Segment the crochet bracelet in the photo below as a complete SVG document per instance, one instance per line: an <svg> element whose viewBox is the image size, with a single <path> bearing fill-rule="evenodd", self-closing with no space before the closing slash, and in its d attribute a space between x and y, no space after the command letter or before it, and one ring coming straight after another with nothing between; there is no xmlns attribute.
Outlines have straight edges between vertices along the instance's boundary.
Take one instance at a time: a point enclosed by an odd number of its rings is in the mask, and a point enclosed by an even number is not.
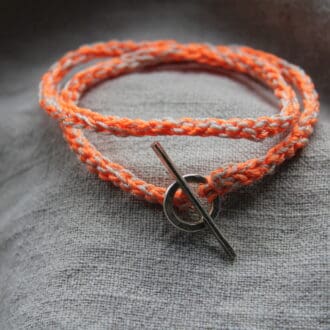
<svg viewBox="0 0 330 330"><path fill-rule="evenodd" d="M82 46L76 50L69 52L54 64L43 76L40 85L40 105L52 117L59 121L64 136L71 148L91 172L95 173L103 180L111 181L115 185L139 198L150 202L163 204L165 213L171 222L182 230L196 231L209 226L231 259L236 255L213 221L219 209L220 197L243 186L249 185L272 173L275 167L296 154L297 150L304 147L313 131L319 110L318 96L310 77L300 68L272 54L242 46L218 46L197 43L181 44L171 40L147 41L148 42L114 41ZM259 81L272 90L279 102L280 110L278 114L256 118L232 118L228 119L212 118L196 119L192 118L143 120L112 116L105 116L79 106L79 100L84 92L104 80L158 64L192 62L205 66L221 68L247 75ZM176 182L167 189L144 181L121 165L113 162L98 151L83 134L83 129L119 136L150 136L163 135L212 136L247 139L257 141L283 133L283 139L268 150L263 157L251 159L235 164L231 164L217 168L204 178L198 175L182 176L176 168L160 144L153 144L153 148L166 167L175 178ZM183 221L176 213L173 206L183 204L188 198L195 206L201 217L197 222ZM213 206L209 213L202 208L198 198L188 187L187 181L199 182L198 197L206 197ZM72 75L63 87L63 81L73 68L96 59L100 61ZM298 92L301 99L301 106L295 93Z"/></svg>

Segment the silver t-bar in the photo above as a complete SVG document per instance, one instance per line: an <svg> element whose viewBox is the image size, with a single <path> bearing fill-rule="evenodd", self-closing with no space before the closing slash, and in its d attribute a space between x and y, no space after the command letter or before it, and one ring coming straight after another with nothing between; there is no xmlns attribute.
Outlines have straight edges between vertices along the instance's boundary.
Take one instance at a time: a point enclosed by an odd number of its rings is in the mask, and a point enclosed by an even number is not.
<svg viewBox="0 0 330 330"><path fill-rule="evenodd" d="M232 260L234 260L236 256L235 252L221 232L210 215L208 213L202 206L198 198L190 188L186 180L180 173L172 161L159 142L154 142L151 146L154 151L168 171L172 177L176 180L191 202L195 206L197 210L211 230L225 251Z"/></svg>

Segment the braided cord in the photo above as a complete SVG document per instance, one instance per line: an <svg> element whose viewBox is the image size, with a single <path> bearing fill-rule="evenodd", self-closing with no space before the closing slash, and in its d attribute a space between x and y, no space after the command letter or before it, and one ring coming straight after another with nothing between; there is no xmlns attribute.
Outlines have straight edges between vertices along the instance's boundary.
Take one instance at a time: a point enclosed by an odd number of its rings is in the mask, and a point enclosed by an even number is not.
<svg viewBox="0 0 330 330"><path fill-rule="evenodd" d="M160 41L136 43L132 41L109 41L109 42L83 46L74 51L70 51L52 66L41 79L39 101L42 108L52 117L59 121L64 136L71 148L86 165L91 172L140 198L150 202L163 203L165 188L156 186L140 179L130 171L102 155L88 140L83 133L83 129L120 136L146 136L167 135L214 136L234 138L242 138L257 141L285 132L286 136L277 144L268 150L265 156L219 168L211 172L207 179L208 183L199 186L199 195L207 198L211 201L218 195L223 195L245 185L250 185L270 173L285 160L295 155L296 151L306 145L316 123L319 110L318 96L310 77L300 68L274 55L247 47L229 46L215 46L207 44L180 44L174 41ZM196 119L192 118L144 120L102 115L85 108L79 107L78 103L83 93L101 81L162 63L178 63L181 62L192 62L213 67L219 67L247 75L261 82L273 91L279 102L280 113L274 115L255 118L231 118L226 120L217 118ZM63 80L74 67L96 59L101 61L80 71L72 76L63 88L61 85ZM302 101L302 110L297 98L295 90L299 93ZM182 196L177 196L177 202L182 202Z"/></svg>

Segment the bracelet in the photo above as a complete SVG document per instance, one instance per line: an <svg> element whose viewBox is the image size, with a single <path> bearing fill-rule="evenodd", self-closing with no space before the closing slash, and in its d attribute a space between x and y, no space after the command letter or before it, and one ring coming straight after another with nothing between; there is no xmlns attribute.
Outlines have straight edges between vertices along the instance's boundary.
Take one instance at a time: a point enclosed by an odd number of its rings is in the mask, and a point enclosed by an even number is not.
<svg viewBox="0 0 330 330"><path fill-rule="evenodd" d="M234 138L242 138L258 141L282 133L286 133L280 142L270 148L263 157L251 159L240 163L226 165L212 171L198 188L198 196L207 198L211 202L220 196L244 186L249 185L272 173L275 167L296 154L297 150L304 147L313 131L319 110L318 96L310 77L300 68L272 54L242 46L215 46L208 44L181 44L171 40L161 40L148 42L114 41L82 46L76 50L69 52L54 64L43 76L40 85L40 106L52 117L59 121L64 136L71 148L91 172L95 173L103 180L111 181L115 185L141 199L160 204L164 202L166 188L147 183L121 165L113 162L98 151L83 134L83 129L120 136L145 136L168 135L211 136ZM274 115L255 118L231 118L226 120L218 118L204 118L200 119L188 118L174 119L170 118L146 120L104 115L78 106L79 100L83 93L101 81L148 67L164 63L178 63L180 62L193 62L205 66L221 68L247 75L261 82L273 91L279 102L280 113ZM102 60L74 74L63 87L62 81L74 67L96 59ZM176 204L182 204L187 198L179 192L173 197ZM296 91L301 99L301 106L298 101Z"/></svg>

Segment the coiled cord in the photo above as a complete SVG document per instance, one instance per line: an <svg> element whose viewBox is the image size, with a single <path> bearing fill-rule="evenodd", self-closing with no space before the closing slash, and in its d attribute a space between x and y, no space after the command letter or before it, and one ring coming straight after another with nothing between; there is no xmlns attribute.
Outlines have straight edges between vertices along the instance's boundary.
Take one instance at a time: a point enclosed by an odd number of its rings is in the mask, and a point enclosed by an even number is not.
<svg viewBox="0 0 330 330"><path fill-rule="evenodd" d="M267 151L263 157L251 159L240 163L227 165L214 170L207 177L207 183L200 186L198 192L201 197L206 197L211 201L218 195L223 195L246 185L250 185L273 171L275 167L296 154L297 150L304 147L313 131L319 110L318 96L310 77L300 68L272 54L242 46L215 46L208 44L181 44L174 41L161 40L152 42L114 41L82 46L76 50L69 52L54 64L43 76L40 85L40 106L52 117L59 121L64 136L71 148L86 165L91 172L95 173L103 180L110 181L125 191L150 202L163 203L165 188L156 186L141 179L121 165L113 162L98 151L83 134L84 129L121 136L147 136L166 135L215 136L233 138L242 138L259 141L284 132L288 132L281 141ZM193 118L145 120L106 116L78 106L79 99L85 91L101 81L157 64L180 62L193 62L212 67L218 67L248 75L260 81L272 90L279 101L280 112L275 115L256 118L232 118L227 120L216 118L195 119ZM92 60L108 58L74 74L62 89L61 84L66 75L75 67ZM295 90L301 95L302 108L299 104ZM177 196L177 203L183 200L182 196Z"/></svg>

